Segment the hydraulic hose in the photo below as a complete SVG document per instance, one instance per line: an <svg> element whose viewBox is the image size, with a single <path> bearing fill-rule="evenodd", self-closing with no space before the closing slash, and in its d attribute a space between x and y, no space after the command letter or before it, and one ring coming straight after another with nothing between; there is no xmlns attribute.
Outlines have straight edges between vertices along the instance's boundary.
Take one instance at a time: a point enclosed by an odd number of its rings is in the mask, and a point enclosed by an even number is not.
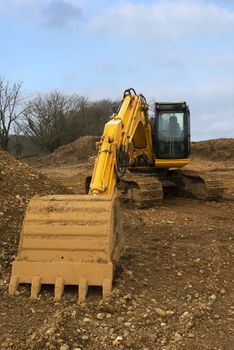
<svg viewBox="0 0 234 350"><path fill-rule="evenodd" d="M115 168L115 172L117 177L117 181L119 181L124 175L127 169L128 161L128 150L125 145L121 145L121 146L116 148L116 157Z"/></svg>

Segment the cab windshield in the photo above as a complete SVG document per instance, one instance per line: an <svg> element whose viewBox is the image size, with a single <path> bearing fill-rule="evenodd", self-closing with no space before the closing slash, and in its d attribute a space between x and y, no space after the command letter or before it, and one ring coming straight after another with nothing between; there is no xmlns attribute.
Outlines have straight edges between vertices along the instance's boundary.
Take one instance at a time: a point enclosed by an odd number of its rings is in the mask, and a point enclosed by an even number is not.
<svg viewBox="0 0 234 350"><path fill-rule="evenodd" d="M173 113L169 112L160 112L158 120L158 147L159 147L158 151L161 158L182 158L184 154L184 113L182 112Z"/></svg>

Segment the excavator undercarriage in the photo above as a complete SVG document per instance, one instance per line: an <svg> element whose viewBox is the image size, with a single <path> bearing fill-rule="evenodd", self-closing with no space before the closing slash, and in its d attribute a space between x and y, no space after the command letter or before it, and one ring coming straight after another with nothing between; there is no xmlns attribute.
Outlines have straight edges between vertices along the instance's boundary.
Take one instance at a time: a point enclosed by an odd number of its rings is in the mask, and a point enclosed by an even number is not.
<svg viewBox="0 0 234 350"><path fill-rule="evenodd" d="M121 180L117 187L120 194L120 198L126 202L130 202L140 208L155 206L159 206L162 204L165 191L170 188L177 188L177 195L192 195L193 197L201 200L216 201L220 200L223 196L224 192L224 186L221 180L216 177L206 172L201 172L189 170L169 170L159 171L154 168L137 168L139 169L133 168Z"/></svg>

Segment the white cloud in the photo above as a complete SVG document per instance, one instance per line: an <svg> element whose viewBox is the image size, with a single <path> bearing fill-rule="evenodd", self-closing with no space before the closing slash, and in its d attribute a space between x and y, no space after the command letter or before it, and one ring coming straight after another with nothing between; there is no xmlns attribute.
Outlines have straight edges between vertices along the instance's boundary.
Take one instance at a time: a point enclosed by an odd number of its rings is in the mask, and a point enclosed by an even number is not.
<svg viewBox="0 0 234 350"><path fill-rule="evenodd" d="M121 3L106 10L97 15L88 22L88 27L92 32L109 33L126 38L145 39L155 38L162 39L191 36L192 35L212 35L223 34L234 35L234 12L215 4L207 3L200 1L174 1L170 0L166 1L161 1L150 4L137 4L133 2Z"/></svg>

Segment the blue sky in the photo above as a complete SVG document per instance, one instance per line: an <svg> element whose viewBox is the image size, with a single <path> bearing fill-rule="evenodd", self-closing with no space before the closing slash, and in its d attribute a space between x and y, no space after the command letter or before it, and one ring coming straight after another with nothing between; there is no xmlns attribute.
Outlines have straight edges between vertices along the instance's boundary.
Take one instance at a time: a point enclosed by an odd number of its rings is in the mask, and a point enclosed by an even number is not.
<svg viewBox="0 0 234 350"><path fill-rule="evenodd" d="M38 92L46 92L56 88L68 93L74 92L92 99L111 98L120 98L125 88L132 87L144 94L148 101L157 100L186 100L190 105L192 121L192 138L195 140L220 137L234 137L234 1L230 0L190 0L128 1L54 0L0 0L0 29L1 39L0 62L0 74L12 80L18 77L24 79L24 92L28 95Z"/></svg>

